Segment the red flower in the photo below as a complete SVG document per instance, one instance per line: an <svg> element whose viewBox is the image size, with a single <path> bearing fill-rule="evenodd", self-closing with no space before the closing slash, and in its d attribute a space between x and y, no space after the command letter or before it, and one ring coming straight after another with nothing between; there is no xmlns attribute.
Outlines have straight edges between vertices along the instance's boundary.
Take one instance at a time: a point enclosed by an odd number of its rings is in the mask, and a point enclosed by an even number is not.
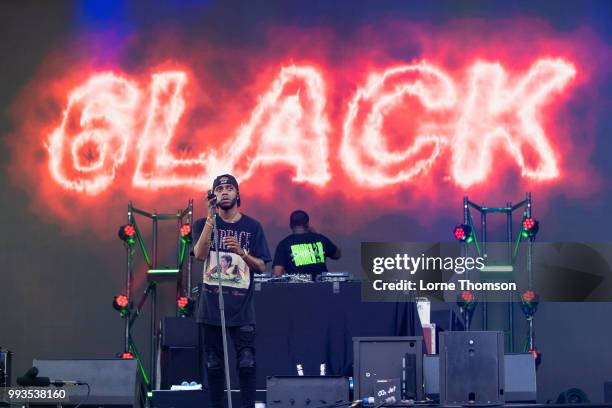
<svg viewBox="0 0 612 408"><path fill-rule="evenodd" d="M470 291L463 291L462 290L461 295L462 300L468 303L471 302L473 302L475 298L473 293Z"/></svg>
<svg viewBox="0 0 612 408"><path fill-rule="evenodd" d="M524 302L532 302L535 298L536 297L535 292L531 290L528 290L524 292L521 297Z"/></svg>

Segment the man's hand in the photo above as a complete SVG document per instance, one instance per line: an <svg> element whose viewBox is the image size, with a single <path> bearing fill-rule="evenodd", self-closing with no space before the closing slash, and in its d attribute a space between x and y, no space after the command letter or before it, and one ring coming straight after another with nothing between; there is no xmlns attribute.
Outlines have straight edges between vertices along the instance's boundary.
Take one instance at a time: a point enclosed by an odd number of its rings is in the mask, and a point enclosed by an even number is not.
<svg viewBox="0 0 612 408"><path fill-rule="evenodd" d="M240 246L238 240L233 236L226 236L223 238L223 242L224 246L228 248L231 252L235 253L241 257L243 257L246 253Z"/></svg>
<svg viewBox="0 0 612 408"><path fill-rule="evenodd" d="M251 255L247 254L245 250L241 248L236 237L232 236L225 236L223 239L223 245L227 248L232 252L240 256L245 262L249 268L256 273L263 273L265 270L265 262L261 259L255 257Z"/></svg>
<svg viewBox="0 0 612 408"><path fill-rule="evenodd" d="M280 265L274 265L273 270L273 276L281 276L285 274L285 270L284 266Z"/></svg>
<svg viewBox="0 0 612 408"><path fill-rule="evenodd" d="M205 198L207 209L207 217L201 234L197 241L194 245L193 251L195 256L198 260L204 261L208 258L210 250L211 244L211 231L213 227L213 215L216 211L216 201L215 197L211 196L209 190L209 194Z"/></svg>

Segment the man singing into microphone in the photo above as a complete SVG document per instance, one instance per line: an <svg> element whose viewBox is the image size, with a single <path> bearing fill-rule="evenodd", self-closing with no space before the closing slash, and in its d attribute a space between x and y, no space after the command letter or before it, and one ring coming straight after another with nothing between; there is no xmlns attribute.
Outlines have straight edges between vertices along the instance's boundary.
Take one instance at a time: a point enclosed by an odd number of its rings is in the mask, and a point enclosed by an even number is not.
<svg viewBox="0 0 612 408"><path fill-rule="evenodd" d="M226 174L217 177L213 184L214 198L209 198L207 204L208 212L207 217L197 220L194 224L194 237L197 241L194 247L194 254L197 259L204 261L204 280L198 302L196 316L198 323L203 324L207 373L212 408L222 408L225 384L223 347L219 303L219 280L222 280L227 332L235 347L241 392L242 407L253 408L255 403L256 382L255 359L255 315L253 297L253 274L263 272L271 258L263 230L259 222L237 210L241 203L238 183L233 176ZM216 249L213 237L213 213L219 208L217 219L220 247ZM226 265L233 265L232 273L221 273ZM217 265L217 250L221 258L223 265Z"/></svg>

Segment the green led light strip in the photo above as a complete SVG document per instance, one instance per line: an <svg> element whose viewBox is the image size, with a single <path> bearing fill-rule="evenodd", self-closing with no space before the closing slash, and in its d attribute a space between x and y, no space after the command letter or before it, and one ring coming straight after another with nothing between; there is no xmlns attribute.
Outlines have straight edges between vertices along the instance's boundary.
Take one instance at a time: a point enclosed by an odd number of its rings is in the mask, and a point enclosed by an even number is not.
<svg viewBox="0 0 612 408"><path fill-rule="evenodd" d="M130 335L129 342L129 349L131 353L135 356L137 363L137 364L147 388L151 389L151 384L149 379L146 373L140 357L140 355L133 340Z"/></svg>
<svg viewBox="0 0 612 408"><path fill-rule="evenodd" d="M149 274L178 274L180 270L178 269L150 269L146 272Z"/></svg>

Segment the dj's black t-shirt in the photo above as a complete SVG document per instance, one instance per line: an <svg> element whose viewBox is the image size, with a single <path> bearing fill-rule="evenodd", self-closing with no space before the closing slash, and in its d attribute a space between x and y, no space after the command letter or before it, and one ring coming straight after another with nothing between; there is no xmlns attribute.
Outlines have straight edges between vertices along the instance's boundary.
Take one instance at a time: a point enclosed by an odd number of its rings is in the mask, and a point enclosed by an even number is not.
<svg viewBox="0 0 612 408"><path fill-rule="evenodd" d="M241 248L251 255L261 259L266 263L271 261L270 254L263 230L259 222L243 213L241 217L236 223L228 223L217 217L220 247L219 256L219 266L217 262L217 252L213 238L211 238L211 250L208 258L204 263L203 282L196 309L196 322L217 325L221 325L219 305L219 278L222 285L224 298L226 325L231 326L239 326L251 324L255 324L255 314L253 298L253 273L242 258L225 247L223 243L223 236L236 236ZM206 219L202 218L195 221L193 229L194 243L198 240L204 228Z"/></svg>
<svg viewBox="0 0 612 408"><path fill-rule="evenodd" d="M326 257L332 257L338 249L334 243L323 235L318 233L306 232L307 233L292 234L283 239L276 248L273 265L282 265L288 274L311 274L313 279L322 272L328 271L325 261Z"/></svg>

